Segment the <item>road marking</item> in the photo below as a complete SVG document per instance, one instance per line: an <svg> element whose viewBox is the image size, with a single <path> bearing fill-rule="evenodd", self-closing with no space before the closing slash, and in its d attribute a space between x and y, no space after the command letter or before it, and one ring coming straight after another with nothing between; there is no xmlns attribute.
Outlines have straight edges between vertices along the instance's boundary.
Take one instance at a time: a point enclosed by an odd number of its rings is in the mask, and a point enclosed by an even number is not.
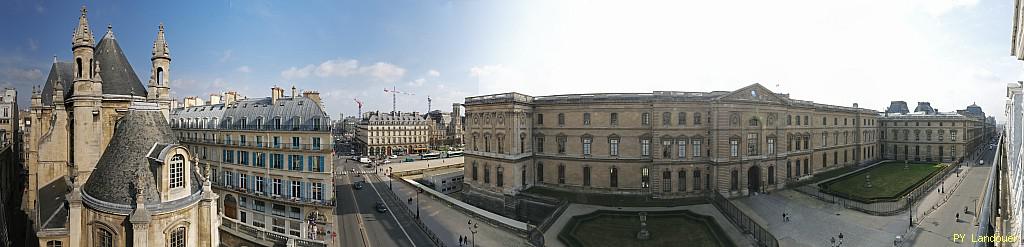
<svg viewBox="0 0 1024 247"><path fill-rule="evenodd" d="M358 224L363 240L363 246L368 247L373 246L369 242L369 237L365 230L365 227L355 195L356 192L350 189L350 196L352 200L353 205L355 208L355 214ZM350 186L352 183L351 179L349 179L350 183L349 182Z"/></svg>
<svg viewBox="0 0 1024 247"><path fill-rule="evenodd" d="M393 213L393 212L387 204L388 203L384 203L385 207L389 210L388 214L391 215L400 229L407 238L411 244L415 247L416 246L415 241L412 240L410 236L407 232L404 227L401 223ZM381 200L383 202L384 200L381 194L377 191L376 186L375 187L371 181L371 187ZM378 181L384 182L379 178L378 176Z"/></svg>

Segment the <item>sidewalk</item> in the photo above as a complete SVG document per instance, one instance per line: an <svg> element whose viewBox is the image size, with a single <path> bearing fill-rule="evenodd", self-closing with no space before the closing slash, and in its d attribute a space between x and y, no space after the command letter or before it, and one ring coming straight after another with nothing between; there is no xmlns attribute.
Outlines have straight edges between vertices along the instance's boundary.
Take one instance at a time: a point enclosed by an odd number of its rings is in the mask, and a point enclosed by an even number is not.
<svg viewBox="0 0 1024 247"><path fill-rule="evenodd" d="M976 231L974 224L977 200L981 197L991 169L991 165L986 166L974 166L969 168L966 173L960 174L966 178L955 191L951 189L946 193L953 193L946 202L937 207L920 222L915 222L920 229L912 239L913 246L952 246L967 245L971 243L954 243L952 238L953 234L965 234L969 236ZM918 210L927 210L937 203L941 202L941 198L946 195L933 192L918 206ZM960 217L958 222L955 217L959 213ZM964 212L964 207L968 207L968 212ZM950 187L949 180L946 187Z"/></svg>
<svg viewBox="0 0 1024 247"><path fill-rule="evenodd" d="M444 202L425 194L419 194L419 201L421 220L428 228L444 241L446 246L459 246L459 236L472 237L467 223L471 220L479 226L475 235L477 246L528 246L526 239L497 226L490 225L486 221L474 218L457 209L451 208ZM410 185L398 180L393 181L394 193L402 200L414 199L412 203L404 203L415 215L417 209L416 194L415 189ZM372 175L386 187L391 183L388 177Z"/></svg>

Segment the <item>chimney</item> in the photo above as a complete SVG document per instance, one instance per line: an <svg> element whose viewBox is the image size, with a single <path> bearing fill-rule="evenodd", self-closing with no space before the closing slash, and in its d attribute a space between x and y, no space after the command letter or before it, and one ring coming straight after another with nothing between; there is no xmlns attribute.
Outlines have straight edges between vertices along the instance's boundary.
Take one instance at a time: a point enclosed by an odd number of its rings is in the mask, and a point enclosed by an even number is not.
<svg viewBox="0 0 1024 247"><path fill-rule="evenodd" d="M189 107L197 106L198 102L197 101L198 98L194 96L189 96L184 98L184 107L188 108Z"/></svg>
<svg viewBox="0 0 1024 247"><path fill-rule="evenodd" d="M272 89L271 100L272 98L272 103L274 104L278 103L276 102L283 97L284 89L274 86Z"/></svg>
<svg viewBox="0 0 1024 247"><path fill-rule="evenodd" d="M224 97L223 99L225 104L232 104L236 102L239 99L238 94L237 92L233 91L229 91L224 93Z"/></svg>
<svg viewBox="0 0 1024 247"><path fill-rule="evenodd" d="M297 91L295 86L293 85L291 89L291 97L297 97Z"/></svg>
<svg viewBox="0 0 1024 247"><path fill-rule="evenodd" d="M221 104L222 102L222 96L219 94L212 94L208 95L210 96L209 104L212 105Z"/></svg>
<svg viewBox="0 0 1024 247"><path fill-rule="evenodd" d="M853 103L853 107L856 108L860 107L859 106L858 103Z"/></svg>
<svg viewBox="0 0 1024 247"><path fill-rule="evenodd" d="M321 100L320 95L318 92L319 91L311 90L309 91L304 91L303 93L303 97L311 99L313 101L319 105L321 104Z"/></svg>

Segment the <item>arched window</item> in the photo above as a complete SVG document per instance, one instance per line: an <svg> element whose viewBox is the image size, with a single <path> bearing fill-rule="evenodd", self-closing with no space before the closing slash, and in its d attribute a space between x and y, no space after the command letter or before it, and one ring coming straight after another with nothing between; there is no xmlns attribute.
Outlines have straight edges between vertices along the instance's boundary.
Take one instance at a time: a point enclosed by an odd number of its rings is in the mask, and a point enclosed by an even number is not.
<svg viewBox="0 0 1024 247"><path fill-rule="evenodd" d="M157 69L156 76L156 81L158 85L163 85L163 77L164 71L162 67L158 67Z"/></svg>
<svg viewBox="0 0 1024 247"><path fill-rule="evenodd" d="M81 78L82 76L82 72L83 68L82 59L80 58L76 58L76 64L77 68L76 73L76 78Z"/></svg>
<svg viewBox="0 0 1024 247"><path fill-rule="evenodd" d="M186 228L184 227L178 227L170 233L169 246L174 247L185 247L186 245Z"/></svg>
<svg viewBox="0 0 1024 247"><path fill-rule="evenodd" d="M170 160L170 164L169 165L170 169L169 176L170 179L169 184L169 188L176 188L184 186L184 160L182 155L178 154L173 156Z"/></svg>
<svg viewBox="0 0 1024 247"><path fill-rule="evenodd" d="M109 230L101 228L96 228L94 232L95 234L94 242L94 246L101 247L113 247L114 242L113 235Z"/></svg>

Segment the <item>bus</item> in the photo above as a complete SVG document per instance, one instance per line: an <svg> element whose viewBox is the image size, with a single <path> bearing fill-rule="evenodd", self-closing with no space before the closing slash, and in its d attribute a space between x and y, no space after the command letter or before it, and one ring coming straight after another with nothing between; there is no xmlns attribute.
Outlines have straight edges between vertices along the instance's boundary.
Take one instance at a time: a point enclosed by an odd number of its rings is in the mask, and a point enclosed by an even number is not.
<svg viewBox="0 0 1024 247"><path fill-rule="evenodd" d="M426 153L420 154L421 161L422 160L439 159L440 157L440 153L432 152L428 153Z"/></svg>
<svg viewBox="0 0 1024 247"><path fill-rule="evenodd" d="M463 151L448 151L447 153L447 157L456 157L463 156Z"/></svg>

